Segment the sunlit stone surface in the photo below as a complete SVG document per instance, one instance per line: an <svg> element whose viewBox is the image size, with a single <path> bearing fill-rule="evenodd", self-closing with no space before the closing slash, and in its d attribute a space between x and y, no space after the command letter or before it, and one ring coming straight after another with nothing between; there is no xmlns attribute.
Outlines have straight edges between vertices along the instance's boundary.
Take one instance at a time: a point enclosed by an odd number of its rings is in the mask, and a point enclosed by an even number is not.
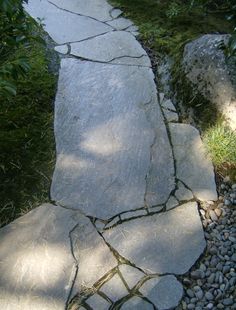
<svg viewBox="0 0 236 310"><path fill-rule="evenodd" d="M126 29L134 24L129 20L126 18L121 17L116 19L115 19L107 23L111 26L117 30L122 30Z"/></svg>
<svg viewBox="0 0 236 310"><path fill-rule="evenodd" d="M91 0L51 0L49 1L53 3L56 5L61 8L69 11L96 19L100 21L107 21L113 19L111 18L119 17L117 16L121 14L120 10L113 11L111 4L110 6L106 0L95 0L97 1Z"/></svg>
<svg viewBox="0 0 236 310"><path fill-rule="evenodd" d="M171 134L172 142L174 150L174 154L176 161L177 178L182 181L191 189L193 193L198 199L203 201L212 200L217 200L216 186L215 183L213 166L211 162L207 156L206 151L203 146L198 130L191 126L186 124L169 124Z"/></svg>
<svg viewBox="0 0 236 310"><path fill-rule="evenodd" d="M197 204L193 202L185 204L167 212L151 216L129 221L115 227L111 230L105 231L103 235L109 244L124 257L146 272L162 274L168 273L179 274L183 274L189 270L202 253L205 247L205 241L202 227L197 208Z"/></svg>
<svg viewBox="0 0 236 310"><path fill-rule="evenodd" d="M76 43L71 43L71 50L70 54L94 61L105 62L111 62L115 64L120 64L120 63L132 65L152 66L149 58L144 50L134 37L133 35L128 32L122 31L118 31L116 32L110 32L106 34L84 41Z"/></svg>
<svg viewBox="0 0 236 310"><path fill-rule="evenodd" d="M30 15L36 19L39 18L43 21L44 28L56 43L61 44L68 42L73 42L82 40L111 31L113 28L110 26L87 17L77 15L57 8L57 7L45 0L29 0L28 5L25 4L25 9ZM85 4L87 0L82 2Z"/></svg>
<svg viewBox="0 0 236 310"><path fill-rule="evenodd" d="M116 66L69 59L62 59L59 83L55 106L55 131L57 150L57 161L52 183L51 192L52 199L60 202L68 207L81 210L87 214L100 218L109 218L119 213L143 207L146 190L146 178L152 195L165 201L172 189L173 177L173 160L171 156L171 151L164 123L156 99L156 90L151 69L138 67L124 66ZM156 161L152 169L159 170L164 173L155 177L151 171L152 166L150 160ZM151 157L151 147L154 141L160 142L160 148L156 145L155 154Z"/></svg>
<svg viewBox="0 0 236 310"><path fill-rule="evenodd" d="M63 310L69 294L72 284L72 280L75 274L75 262L72 255L69 237L69 233L77 223L78 219L78 213L48 204L45 204L13 222L0 230L0 309L7 310Z"/></svg>
<svg viewBox="0 0 236 310"><path fill-rule="evenodd" d="M150 303L149 303L141 298L136 296L134 296L122 305L121 310L130 310L134 309L137 310L153 310L154 308L152 304Z"/></svg>

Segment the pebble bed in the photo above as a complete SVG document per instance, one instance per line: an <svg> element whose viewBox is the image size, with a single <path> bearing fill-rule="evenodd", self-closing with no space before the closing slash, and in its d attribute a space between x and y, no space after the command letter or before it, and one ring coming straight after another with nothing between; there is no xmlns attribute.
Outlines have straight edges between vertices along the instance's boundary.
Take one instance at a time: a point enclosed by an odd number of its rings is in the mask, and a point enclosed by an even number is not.
<svg viewBox="0 0 236 310"><path fill-rule="evenodd" d="M196 310L207 309L222 309L227 310L236 309L236 291L235 287L236 281L236 196L236 184L230 185L227 177L220 186L219 190L220 194L219 200L216 204L211 202L202 204L199 209L207 243L206 251L195 266L190 271L190 272L182 277L182 282L185 289L183 298L176 310L192 309Z"/></svg>

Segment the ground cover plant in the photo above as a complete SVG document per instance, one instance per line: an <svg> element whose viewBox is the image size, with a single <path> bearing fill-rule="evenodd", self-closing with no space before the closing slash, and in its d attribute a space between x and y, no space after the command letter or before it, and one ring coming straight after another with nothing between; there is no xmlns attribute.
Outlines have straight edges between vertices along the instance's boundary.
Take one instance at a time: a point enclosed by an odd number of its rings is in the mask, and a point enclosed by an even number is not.
<svg viewBox="0 0 236 310"><path fill-rule="evenodd" d="M48 200L48 195L54 160L53 113L53 102L56 86L56 75L49 72L47 53L42 38L41 28L23 12L22 1L12 0L0 0L0 7L0 194L1 198L0 207L0 226L9 222L18 216L43 202Z"/></svg>

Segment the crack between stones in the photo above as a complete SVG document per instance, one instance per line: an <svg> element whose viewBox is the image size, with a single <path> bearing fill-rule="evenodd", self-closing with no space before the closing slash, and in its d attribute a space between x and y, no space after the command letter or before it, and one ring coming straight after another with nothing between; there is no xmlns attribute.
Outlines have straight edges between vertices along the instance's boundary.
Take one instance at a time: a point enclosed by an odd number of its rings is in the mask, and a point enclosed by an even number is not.
<svg viewBox="0 0 236 310"><path fill-rule="evenodd" d="M79 16L88 18L103 24L109 27L111 27L111 29L115 30L115 28L108 24L107 23L106 21L102 21L88 15L86 15L79 13L74 12L67 9L62 8L57 5L49 0L48 0L48 4L49 3L54 6L58 9L72 14Z"/></svg>
<svg viewBox="0 0 236 310"><path fill-rule="evenodd" d="M77 228L79 224L76 224L73 228L69 233L69 237L70 243L71 254L74 260L74 267L72 268L75 268L74 274L71 285L70 290L68 294L68 295L65 306L65 310L67 310L69 305L72 293L77 276L79 267L79 264L76 258L74 251L72 236L72 234L76 228ZM72 272L73 274L73 271Z"/></svg>
<svg viewBox="0 0 236 310"><path fill-rule="evenodd" d="M148 66L137 64L132 64L112 63L112 61L114 61L118 59L125 58L137 59L141 59L142 57L146 56L145 54L140 56L135 57L133 56L123 56L117 57L107 62L105 61L100 61L87 58L70 54L70 57L73 58L78 59L82 61L88 61L93 63L97 63L111 65L120 66L124 66L139 67L150 68L150 66Z"/></svg>

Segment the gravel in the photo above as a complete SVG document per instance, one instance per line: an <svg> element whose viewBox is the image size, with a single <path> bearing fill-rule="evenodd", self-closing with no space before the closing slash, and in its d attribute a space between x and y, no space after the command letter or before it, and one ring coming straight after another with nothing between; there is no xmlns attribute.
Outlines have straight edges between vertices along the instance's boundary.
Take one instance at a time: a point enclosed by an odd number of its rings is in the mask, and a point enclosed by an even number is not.
<svg viewBox="0 0 236 310"><path fill-rule="evenodd" d="M204 254L190 271L181 278L185 291L182 301L176 310L197 309L195 310L213 309L236 310L236 290L235 286L236 282L236 197L236 184L230 185L228 178L220 185L219 192L220 194L219 201L215 203L210 202L201 204L199 209L207 243L207 247Z"/></svg>

